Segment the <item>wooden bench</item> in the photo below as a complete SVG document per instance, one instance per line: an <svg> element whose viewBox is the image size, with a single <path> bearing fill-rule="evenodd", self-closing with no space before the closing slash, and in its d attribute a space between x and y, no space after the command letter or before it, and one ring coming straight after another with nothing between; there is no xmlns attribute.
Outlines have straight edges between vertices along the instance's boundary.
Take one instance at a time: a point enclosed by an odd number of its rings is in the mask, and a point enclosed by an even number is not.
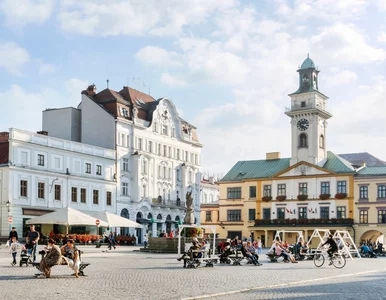
<svg viewBox="0 0 386 300"><path fill-rule="evenodd" d="M189 251L188 255L190 255L183 259L186 261L187 268L196 268L203 262L205 263L205 267L213 267L215 262L216 264L217 262L218 258L211 258L210 256L206 257L206 255L211 252L208 248L207 250L197 250ZM194 257L194 253L201 253L202 255L200 258Z"/></svg>
<svg viewBox="0 0 386 300"><path fill-rule="evenodd" d="M241 251L237 250L237 252L235 249L235 255L231 255L227 257L232 260L232 265L239 266L241 266L241 262L244 258L244 256L243 256Z"/></svg>
<svg viewBox="0 0 386 300"><path fill-rule="evenodd" d="M37 277L41 275L44 275L43 271L40 268L40 262L35 262L31 263L33 267L34 267L39 271L42 273L37 273L33 275L36 277ZM79 271L79 275L82 276L87 276L84 273L84 269L90 265L90 263L86 263L82 262L80 264ZM65 265L67 266L67 263L62 263L66 261L63 259L61 264L59 264L56 266Z"/></svg>

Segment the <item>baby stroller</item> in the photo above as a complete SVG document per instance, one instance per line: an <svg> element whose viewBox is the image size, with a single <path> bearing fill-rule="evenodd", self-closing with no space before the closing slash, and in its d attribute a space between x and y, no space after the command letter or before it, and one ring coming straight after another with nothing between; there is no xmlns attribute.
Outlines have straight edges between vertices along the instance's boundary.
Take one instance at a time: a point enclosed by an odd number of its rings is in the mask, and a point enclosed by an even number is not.
<svg viewBox="0 0 386 300"><path fill-rule="evenodd" d="M229 256L235 253L233 249L229 246L227 246L225 250L220 254L219 259L220 263L232 264L230 263L232 262Z"/></svg>
<svg viewBox="0 0 386 300"><path fill-rule="evenodd" d="M20 267L21 267L25 264L28 268L29 264L31 264L33 263L32 256L33 245L26 244L26 245L22 247L20 261Z"/></svg>

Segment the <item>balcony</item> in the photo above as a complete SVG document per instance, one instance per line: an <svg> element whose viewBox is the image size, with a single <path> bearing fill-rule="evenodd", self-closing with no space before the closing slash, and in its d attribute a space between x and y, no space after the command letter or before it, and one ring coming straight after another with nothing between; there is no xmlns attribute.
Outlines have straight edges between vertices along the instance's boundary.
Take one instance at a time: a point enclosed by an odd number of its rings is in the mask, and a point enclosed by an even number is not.
<svg viewBox="0 0 386 300"><path fill-rule="evenodd" d="M334 219L336 218L332 219L273 219L265 220L267 219L259 220L255 220L255 224L254 227L265 227L270 226L291 227L302 226L300 227L309 226L313 227L318 226L349 226L354 224L353 219L348 218Z"/></svg>
<svg viewBox="0 0 386 300"><path fill-rule="evenodd" d="M153 198L152 200L152 204L153 206L168 207L178 207L185 208L185 201L181 201L180 199L172 200L161 199L163 198L161 197L157 197L159 198Z"/></svg>

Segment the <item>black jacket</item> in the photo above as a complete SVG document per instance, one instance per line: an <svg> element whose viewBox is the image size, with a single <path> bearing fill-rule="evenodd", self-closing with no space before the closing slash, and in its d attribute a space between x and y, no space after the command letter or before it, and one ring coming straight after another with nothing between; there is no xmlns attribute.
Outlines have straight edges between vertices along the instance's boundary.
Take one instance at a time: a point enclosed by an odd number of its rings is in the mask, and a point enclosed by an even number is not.
<svg viewBox="0 0 386 300"><path fill-rule="evenodd" d="M330 247L330 249L335 251L338 250L338 247L336 243L332 238L328 238L326 242L323 244L321 245L324 246L328 244Z"/></svg>
<svg viewBox="0 0 386 300"><path fill-rule="evenodd" d="M12 237L16 237L16 240L18 240L18 235L16 230L14 231L10 231L9 235L9 239L12 239Z"/></svg>

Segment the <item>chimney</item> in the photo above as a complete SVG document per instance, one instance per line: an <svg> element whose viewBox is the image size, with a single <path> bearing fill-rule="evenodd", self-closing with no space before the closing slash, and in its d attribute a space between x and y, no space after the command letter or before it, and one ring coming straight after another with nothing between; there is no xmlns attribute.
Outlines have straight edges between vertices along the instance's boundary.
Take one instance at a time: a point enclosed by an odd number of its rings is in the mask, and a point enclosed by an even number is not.
<svg viewBox="0 0 386 300"><path fill-rule="evenodd" d="M96 88L95 84L91 84L93 85L88 86L87 91L87 95L90 96L94 96L96 93Z"/></svg>
<svg viewBox="0 0 386 300"><path fill-rule="evenodd" d="M280 159L280 152L269 152L271 153L266 153L266 160L273 160Z"/></svg>
<svg viewBox="0 0 386 300"><path fill-rule="evenodd" d="M48 136L48 132L46 131L37 131L37 134Z"/></svg>
<svg viewBox="0 0 386 300"><path fill-rule="evenodd" d="M209 178L209 182L210 184L214 184L214 177L212 176L210 177Z"/></svg>
<svg viewBox="0 0 386 300"><path fill-rule="evenodd" d="M7 142L9 139L9 132L0 132L0 142Z"/></svg>

